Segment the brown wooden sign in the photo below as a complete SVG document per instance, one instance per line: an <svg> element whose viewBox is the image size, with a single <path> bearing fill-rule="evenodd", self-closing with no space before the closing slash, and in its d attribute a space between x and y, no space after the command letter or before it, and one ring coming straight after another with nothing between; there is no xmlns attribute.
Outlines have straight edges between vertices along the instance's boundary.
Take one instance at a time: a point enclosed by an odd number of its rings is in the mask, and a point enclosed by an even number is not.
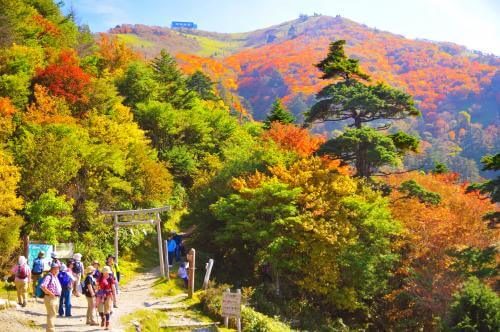
<svg viewBox="0 0 500 332"><path fill-rule="evenodd" d="M222 316L231 317L240 317L241 313L241 293L236 293L224 292L222 298L222 303L221 307L222 311Z"/></svg>

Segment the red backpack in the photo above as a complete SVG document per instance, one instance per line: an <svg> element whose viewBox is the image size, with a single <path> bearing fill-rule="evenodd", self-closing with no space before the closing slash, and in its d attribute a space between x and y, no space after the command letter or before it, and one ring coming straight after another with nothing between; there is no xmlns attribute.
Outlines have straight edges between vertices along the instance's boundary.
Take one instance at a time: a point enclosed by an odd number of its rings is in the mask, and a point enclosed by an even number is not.
<svg viewBox="0 0 500 332"><path fill-rule="evenodd" d="M26 266L24 265L19 265L18 268L18 272L17 270L16 277L19 279L25 279L28 275L27 276Z"/></svg>

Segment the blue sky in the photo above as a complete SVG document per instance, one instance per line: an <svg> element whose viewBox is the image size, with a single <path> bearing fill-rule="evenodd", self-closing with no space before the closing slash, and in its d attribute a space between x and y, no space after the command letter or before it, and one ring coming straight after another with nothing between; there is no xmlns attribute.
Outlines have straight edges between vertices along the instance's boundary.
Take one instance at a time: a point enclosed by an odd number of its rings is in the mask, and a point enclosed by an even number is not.
<svg viewBox="0 0 500 332"><path fill-rule="evenodd" d="M209 0L65 0L66 6L72 6L76 11L79 23L89 25L94 32L103 31L122 23L138 23L152 25L168 26L172 20L194 21L203 30L223 32L243 32L266 27L296 18L301 13L309 14L318 13L329 15L339 15L369 26L403 35L409 38L423 38L440 41L451 41L481 51L500 55L500 0L253 0L249 1Z"/></svg>

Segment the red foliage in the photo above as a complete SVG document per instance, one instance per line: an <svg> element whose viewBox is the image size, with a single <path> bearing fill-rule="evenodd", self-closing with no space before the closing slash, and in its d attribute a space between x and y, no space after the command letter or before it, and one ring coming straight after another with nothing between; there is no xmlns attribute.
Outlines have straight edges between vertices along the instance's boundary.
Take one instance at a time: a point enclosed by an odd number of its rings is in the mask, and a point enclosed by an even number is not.
<svg viewBox="0 0 500 332"><path fill-rule="evenodd" d="M59 55L57 62L49 65L46 68L37 70L34 82L47 87L52 94L63 97L71 104L76 104L77 102L86 103L88 98L84 93L90 82L90 75L84 72L78 63L78 60L73 50L63 50Z"/></svg>

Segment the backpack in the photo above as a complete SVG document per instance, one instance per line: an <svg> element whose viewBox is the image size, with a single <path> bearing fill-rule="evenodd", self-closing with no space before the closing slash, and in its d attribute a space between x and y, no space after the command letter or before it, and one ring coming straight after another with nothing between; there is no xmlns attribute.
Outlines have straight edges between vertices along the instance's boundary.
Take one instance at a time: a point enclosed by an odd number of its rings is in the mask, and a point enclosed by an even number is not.
<svg viewBox="0 0 500 332"><path fill-rule="evenodd" d="M78 274L82 273L82 263L78 261L75 261L75 263L73 269L72 269L74 273Z"/></svg>
<svg viewBox="0 0 500 332"><path fill-rule="evenodd" d="M82 289L82 293L86 296L89 297L92 295L89 293L88 286L89 284L92 285L92 278L89 274L81 284ZM89 279L90 277L90 281Z"/></svg>
<svg viewBox="0 0 500 332"><path fill-rule="evenodd" d="M39 274L43 273L44 267L44 263L42 259L36 258L33 264L32 274Z"/></svg>
<svg viewBox="0 0 500 332"><path fill-rule="evenodd" d="M72 279L67 272L60 272L58 276L58 278L61 284L61 287L67 287L72 283Z"/></svg>
<svg viewBox="0 0 500 332"><path fill-rule="evenodd" d="M18 267L18 272L17 270L16 277L19 279L23 279L27 278L28 275L26 269L25 265L21 266L20 264Z"/></svg>
<svg viewBox="0 0 500 332"><path fill-rule="evenodd" d="M50 275L51 279L52 278L52 274L51 276L50 273L48 274L42 278L39 278L36 285L35 292L35 296L38 298L44 298L45 294L41 288L41 284L44 282L45 278L46 278Z"/></svg>

